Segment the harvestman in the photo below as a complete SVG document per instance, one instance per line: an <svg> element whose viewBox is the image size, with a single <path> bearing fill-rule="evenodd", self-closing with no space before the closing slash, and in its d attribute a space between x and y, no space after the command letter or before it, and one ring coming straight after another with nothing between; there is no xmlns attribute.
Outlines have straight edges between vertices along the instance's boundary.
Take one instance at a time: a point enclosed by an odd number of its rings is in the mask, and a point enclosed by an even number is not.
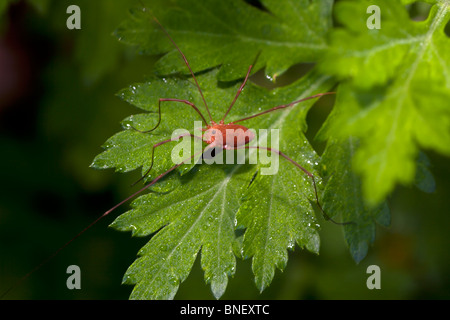
<svg viewBox="0 0 450 320"><path fill-rule="evenodd" d="M247 73L232 102L222 118L218 123L213 120L205 98L196 78L186 57L167 31L157 19L153 17L154 21L157 23L180 54L192 77L199 92L207 112L210 122L209 123L196 105L188 100L169 98L160 98L158 104L158 121L155 127L149 130L141 131L130 125L129 127L136 131L144 134L154 131L161 124L161 102L176 102L183 103L193 108L199 115L206 127L201 130L205 132L201 137L190 134L181 135L173 139L173 138L162 141L153 145L152 150L151 163L149 168L145 174L136 183L145 178L152 169L154 161L154 153L156 148L169 142L177 140L182 137L187 136L206 142L207 146L203 151L204 153L212 149L231 150L246 148L264 149L277 154L293 164L311 178L314 190L316 203L320 209L325 219L337 224L348 224L336 222L325 213L319 201L314 175L288 156L279 150L270 147L254 146L249 146L248 143L252 141L255 136L244 126L235 123L241 122L278 110L290 107L304 101L320 97L326 95L335 94L335 92L329 92L321 93L289 103L285 105L280 105L253 115L227 123L225 123L225 119L231 110L247 82L253 66L249 66ZM104 215L108 214L119 206L126 202L154 184L166 175L199 154L194 155L175 165L171 168L158 176L152 181L141 189L109 210ZM227 135L233 133L234 140L227 139Z"/></svg>
<svg viewBox="0 0 450 320"><path fill-rule="evenodd" d="M249 149L253 148L258 149L264 149L270 152L273 152L284 158L306 174L312 180L316 203L326 220L332 221L333 223L343 225L353 223L349 222L340 223L335 221L325 213L319 201L315 179L313 174L282 152L271 147L253 146L247 144L256 137L244 126L235 123L241 122L275 111L291 107L301 102L326 95L335 94L335 92L329 92L321 93L289 103L285 105L280 105L253 115L225 124L225 119L235 103L247 82L253 66L249 66L247 73L232 102L222 118L218 123L213 120L202 91L186 57L167 31L157 19L153 16L153 20L157 23L180 54L190 73L200 94L208 115L210 122L208 123L206 119L197 106L188 100L168 98L160 98L158 104L158 121L155 127L149 130L143 131L137 129L131 126L132 129L143 134L149 133L155 130L161 122L161 102L177 102L185 104L193 108L200 116L206 127L201 129L204 133L201 137L190 134L181 135L174 139L170 139L162 141L153 145L151 165L145 174L136 183L145 178L151 170L153 165L155 148L172 141L177 140L182 137L187 136L206 142L207 146L202 153L212 149L226 150ZM146 185L108 210L81 231L40 264L20 279L19 281L0 296L2 298L7 295L10 291L53 258L61 251L85 232L100 220L122 205L152 186L168 174L186 162L200 154L196 154L175 165L165 172L159 175ZM235 133L233 141L227 141L227 130ZM216 139L218 136L223 138Z"/></svg>

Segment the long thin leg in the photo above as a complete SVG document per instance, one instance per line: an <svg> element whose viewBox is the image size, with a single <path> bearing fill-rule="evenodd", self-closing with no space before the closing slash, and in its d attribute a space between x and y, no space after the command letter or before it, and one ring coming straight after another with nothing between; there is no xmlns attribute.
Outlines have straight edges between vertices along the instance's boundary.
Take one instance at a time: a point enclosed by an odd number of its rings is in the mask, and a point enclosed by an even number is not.
<svg viewBox="0 0 450 320"><path fill-rule="evenodd" d="M223 124L226 117L232 108L234 104L238 98L244 87L245 86L250 74L251 70L253 66L251 65L250 64L248 71L244 80L237 92L234 99L226 112L221 120L221 122L219 123Z"/></svg>
<svg viewBox="0 0 450 320"><path fill-rule="evenodd" d="M189 70L194 80L206 108L208 114L211 121L213 121L212 117L210 112L205 98L196 78L186 57L178 46L168 32L162 25L156 17L152 16L153 20L156 22L172 43L181 56ZM145 7L143 3L141 2L142 7L143 6L145 12Z"/></svg>
<svg viewBox="0 0 450 320"><path fill-rule="evenodd" d="M154 162L154 154L155 148L156 148L169 142L171 142L179 139L183 137L190 136L194 138L202 140L202 137L196 136L190 133L189 133L178 136L174 139L168 139L160 142L153 145L152 150L151 163L149 168L143 176L131 185L132 186L136 185L138 183L146 177L150 172L153 166Z"/></svg>
<svg viewBox="0 0 450 320"><path fill-rule="evenodd" d="M342 222L337 222L330 217L326 213L323 209L320 203L318 198L318 194L315 180L314 175L299 164L295 161L282 152L276 149L270 147L252 146L242 146L238 147L230 147L230 149L244 149L242 148L248 149L252 148L253 149L263 149L267 150L271 152L274 152L281 156L293 164L298 168L301 170L312 179L315 196L316 203L323 215L325 220L328 220L338 225L343 225L352 224L355 222L348 222L340 223Z"/></svg>
<svg viewBox="0 0 450 320"><path fill-rule="evenodd" d="M176 165L171 168L158 176L148 184L143 187L105 212L86 227L82 230L76 235L59 248L50 256L43 261L15 283L8 289L0 295L0 300L4 297L26 279L45 265L64 249L103 218L108 215L116 209L122 205L138 195L153 185L160 180L169 173L177 168L183 164L187 161L201 154L203 151L195 154Z"/></svg>
<svg viewBox="0 0 450 320"><path fill-rule="evenodd" d="M232 122L229 124L232 124L250 119L254 118L261 115L277 110L287 108L295 105L301 102L319 97L326 95L334 94L337 92L327 92L325 93L321 93L305 98L295 101L285 105L280 105L267 110L248 117L243 118Z"/></svg>
<svg viewBox="0 0 450 320"><path fill-rule="evenodd" d="M132 129L141 133L148 133L153 131L160 125L161 119L161 102L168 101L179 102L184 103L190 106L201 116L202 120L207 127L209 125L208 124L206 120L198 108L191 102L187 100L168 98L161 98L159 99L158 108L158 117L159 115L158 121L155 127L149 130L142 131L130 125Z"/></svg>

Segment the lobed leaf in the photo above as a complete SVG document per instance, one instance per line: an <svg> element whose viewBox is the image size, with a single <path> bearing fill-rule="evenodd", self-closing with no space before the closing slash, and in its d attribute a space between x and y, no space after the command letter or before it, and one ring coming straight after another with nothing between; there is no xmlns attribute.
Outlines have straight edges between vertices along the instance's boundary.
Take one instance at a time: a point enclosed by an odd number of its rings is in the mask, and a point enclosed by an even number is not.
<svg viewBox="0 0 450 320"><path fill-rule="evenodd" d="M201 265L205 272L205 281L210 284L215 297L219 298L226 289L228 277L234 275L235 263L235 252L241 252L246 257L252 257L257 285L261 290L270 283L275 267L283 268L287 260L286 250L296 243L314 252L318 251L319 242L314 214L309 201L314 199L311 182L303 172L291 164L280 159L280 170L276 175L253 178L260 168L255 164L215 165L201 164L182 176L173 173L167 180L174 180L171 191L162 193L152 192L139 198L132 203L133 209L117 218L112 226L123 231L132 231L133 235L140 236L154 235L146 246L139 252L140 256L127 272L124 281L136 285L130 298L137 299L162 299L173 298L180 283L186 279L197 255L201 251ZM248 127L267 130L281 128L280 147L286 147L286 152L300 163L309 162L303 165L316 174L314 161L318 159L302 132L306 129L305 120L307 111L314 101L312 100L292 108L269 114L264 117L248 120ZM266 109L283 101L291 101L323 91L333 83L330 79L313 72L290 86L276 90L276 94L267 96L267 91L249 83L230 115L230 120L241 118L254 113L257 106L262 105ZM226 109L218 103L223 100L230 101L240 84L225 88L203 86L205 96L212 106L211 111L215 118ZM280 192L276 201L280 211L274 207L265 211L255 211L251 204L258 194L261 210L265 199L269 195L265 189L273 181ZM241 247L235 235L235 222L240 226L246 223L243 215L253 219L246 232ZM276 235L281 228L287 231L280 236L266 238L265 249L259 250L260 240L251 234L256 230ZM217 70L197 76L200 84L215 79ZM278 216L269 222L258 218L273 214ZM123 143L117 143L118 150L124 149L128 141L124 139ZM130 133L149 136L153 134ZM158 134L159 128L153 133Z"/></svg>
<svg viewBox="0 0 450 320"><path fill-rule="evenodd" d="M450 97L450 40L443 30L450 17L450 1L439 1L432 8L427 20L420 22L412 21L399 1L380 1L372 2L380 7L382 14L381 29L368 30L363 19L349 19L350 16L361 16L368 5L357 1L341 1L336 6L336 17L345 28L331 32L331 48L327 53L321 68L348 81L341 84L341 94L345 97L338 101L332 127L328 131L328 137L356 137L361 142L354 156L354 169L363 179L363 195L370 204L380 204L392 190L397 183L408 184L413 183L416 175L416 161L420 148L431 149L447 155L450 155L450 110L448 102Z"/></svg>
<svg viewBox="0 0 450 320"><path fill-rule="evenodd" d="M111 226L124 231L132 231L134 235L142 236L158 232L139 252L140 257L129 267L123 282L136 284L130 299L170 299L174 297L180 282L185 280L191 269L198 252L202 250L202 266L205 271L205 280L211 284L214 295L218 298L223 294L229 276L234 274L235 266L235 259L232 248L234 237L234 214L239 206L239 197L246 182L253 173L245 166L235 167L202 166L181 178L181 187L167 195L151 193L140 197L132 205L133 209L117 218Z"/></svg>
<svg viewBox="0 0 450 320"><path fill-rule="evenodd" d="M344 234L344 238L349 248L351 254L356 263L359 263L367 254L370 244L372 244L375 238L375 228L377 223L383 226L388 226L390 223L390 214L386 201L376 206L372 206L365 202L362 193L360 177L352 170L352 159L359 145L358 140L351 137L341 141L332 140L327 142L327 146L322 157L322 163L325 169L325 177L327 181L325 189L323 193L322 200L324 204L324 209L330 217L340 217L340 221L347 223L343 226Z"/></svg>
<svg viewBox="0 0 450 320"><path fill-rule="evenodd" d="M139 50L147 54L166 54L156 63L157 73L164 75L176 72L189 73L178 53L157 24L153 20L152 15L158 19L189 60L194 72L201 71L220 66L218 76L221 81L230 81L244 77L249 65L256 62L255 70L265 67L266 74L273 80L295 63L317 61L327 47L325 40L325 36L331 25L331 0L309 1L280 1L266 0L262 1L265 10L261 10L241 0L220 1L208 0L203 1L187 0L176 0L168 2L161 0L157 1L145 2L146 10L134 10L132 19L125 21L116 32L117 37L124 43L137 46Z"/></svg>
<svg viewBox="0 0 450 320"><path fill-rule="evenodd" d="M131 299L166 299L174 297L181 282L186 279L197 256L201 252L201 265L214 296L219 299L226 289L229 277L234 275L236 264L235 257L251 258L256 285L262 292L271 282L277 268L282 270L288 261L288 251L297 246L318 254L320 243L317 220L312 206L315 196L312 180L304 171L314 175L324 209L328 215L353 223L344 225L344 236L354 260L360 263L374 239L376 224L388 226L391 216L384 200L397 183L413 183L427 192L434 190L434 181L421 148L433 149L446 154L450 154L449 69L449 40L443 30L450 17L448 0L434 1L428 20L421 22L412 22L403 4L411 1L374 1L382 10L382 30L369 30L366 25L368 3L346 0L336 3L335 17L340 27L331 30L329 45L325 39L331 28L332 1L261 0L259 9L243 1L156 0L146 5L145 10L134 10L130 19L121 24L115 33L121 42L136 46L142 53L162 56L156 65L156 74L119 92L122 99L149 113L133 115L123 121L124 130L107 141L104 151L93 162L94 167L128 171L140 168L146 173L150 165L152 148L156 143L169 139L175 129L186 129L192 133L194 120L201 121L201 116L189 105L178 102L161 102L161 125L150 133L141 133L154 127L158 121L158 98L186 99L195 104L208 122L221 120L241 83L223 82L242 78L251 63L256 71L265 66L265 72L272 80L296 63L321 61L320 66L289 86L270 91L248 83L225 122L235 121L273 107L328 90L336 83L331 76L341 79L335 107L317 137L328 142L322 160L315 152L306 138L306 115L314 100L242 122L247 127L257 130L260 145L267 138L267 146L280 150L305 170L301 170L276 152L268 153L273 159L278 157L276 174L263 174L269 166L260 159L254 164L248 163L258 152L250 147L247 151L247 164L221 165L189 164L171 173L144 195L135 200L130 211L117 218L111 226L138 236L152 236L124 277L124 282L135 285ZM152 179L173 167L172 156L174 141L157 148L154 166L146 180ZM189 60L205 96L209 113L179 53L162 30L152 19L152 15L158 19ZM270 141L276 133L269 129L279 129L279 146Z"/></svg>

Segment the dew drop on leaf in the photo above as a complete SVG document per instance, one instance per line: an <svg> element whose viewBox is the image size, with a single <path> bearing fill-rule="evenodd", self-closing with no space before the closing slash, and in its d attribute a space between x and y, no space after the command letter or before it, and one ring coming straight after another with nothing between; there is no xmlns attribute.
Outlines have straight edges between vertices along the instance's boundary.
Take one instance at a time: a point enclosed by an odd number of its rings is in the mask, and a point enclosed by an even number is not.
<svg viewBox="0 0 450 320"><path fill-rule="evenodd" d="M273 82L273 78L271 76L266 74L265 77L266 79L272 82Z"/></svg>
<svg viewBox="0 0 450 320"><path fill-rule="evenodd" d="M287 247L289 249L293 249L295 245L295 241L292 239L290 239L288 244Z"/></svg>

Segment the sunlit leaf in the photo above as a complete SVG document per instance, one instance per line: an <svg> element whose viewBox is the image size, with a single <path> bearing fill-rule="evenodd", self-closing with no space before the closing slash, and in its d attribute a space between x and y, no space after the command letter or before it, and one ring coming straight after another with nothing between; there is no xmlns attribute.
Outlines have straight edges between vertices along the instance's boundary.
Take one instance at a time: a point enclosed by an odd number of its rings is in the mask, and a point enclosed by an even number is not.
<svg viewBox="0 0 450 320"><path fill-rule="evenodd" d="M360 140L359 147L354 156L354 170L362 176L362 185L364 197L372 204L381 203L397 183L406 184L413 184L416 174L416 161L420 148L432 149L446 155L450 154L450 52L450 40L443 30L450 18L450 1L437 1L431 9L428 19L420 22L412 21L404 7L397 1L380 1L371 3L379 6L382 13L381 29L368 30L360 13L366 11L367 3L358 1L341 1L336 6L336 18L344 27L331 33L331 46L322 64L323 69L348 81L340 86L343 97L336 106L340 111L335 114L329 136L356 137ZM350 19L356 15L360 19Z"/></svg>
<svg viewBox="0 0 450 320"><path fill-rule="evenodd" d="M146 10L134 9L132 19L124 22L116 32L117 37L125 43L137 46L140 51L149 54L166 54L159 61L156 66L159 73L164 75L176 72L188 72L179 54L158 25L153 20L153 16L158 19L189 60L194 72L220 66L219 79L225 81L233 80L243 77L249 65L256 62L255 70L265 66L267 75L273 79L296 63L317 61L327 47L325 35L331 26L331 0L309 1L297 1L291 0L281 1L265 0L261 3L267 11L258 9L241 0L220 1L208 0L168 1L145 1Z"/></svg>

